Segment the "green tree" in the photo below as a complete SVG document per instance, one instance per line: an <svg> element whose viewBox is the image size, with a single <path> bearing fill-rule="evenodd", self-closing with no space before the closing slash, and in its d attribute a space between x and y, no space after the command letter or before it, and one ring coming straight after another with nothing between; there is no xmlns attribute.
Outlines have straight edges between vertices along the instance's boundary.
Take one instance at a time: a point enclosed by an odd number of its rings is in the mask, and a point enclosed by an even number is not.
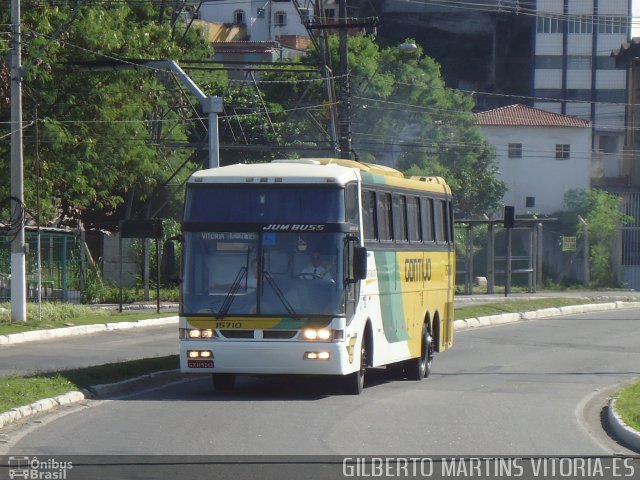
<svg viewBox="0 0 640 480"><path fill-rule="evenodd" d="M613 269L612 247L618 227L629 222L633 218L621 212L621 198L600 189L589 189L587 190L570 190L565 196L565 204L567 209L581 216L587 224L589 251L590 274L592 283L598 287L616 286L616 280L613 276L614 268ZM577 223L577 237L583 238L584 233L582 223Z"/></svg>
<svg viewBox="0 0 640 480"><path fill-rule="evenodd" d="M407 55L398 45L381 48L372 37L362 35L349 38L348 58L352 101L351 118L353 137L352 146L359 159L393 165L411 175L442 175L452 187L456 196L456 208L462 216L490 213L499 207L506 186L496 177L497 165L494 154L475 122L472 112L473 100L468 96L446 87L440 75L439 65L432 59L423 55L420 46L414 55ZM271 99L292 108L301 96L305 95L310 105L321 105L326 96L326 86L321 82L296 84L285 90L276 87L269 90ZM337 36L331 36L328 43L330 53L327 57L335 72L339 61L339 42ZM325 109L318 108L305 114L313 117L316 124L327 125L328 120ZM304 61L321 65L326 61L322 53L311 48ZM324 137L316 134L316 145L330 146ZM290 128L298 135L300 129ZM307 80L318 77L309 74Z"/></svg>
<svg viewBox="0 0 640 480"><path fill-rule="evenodd" d="M187 139L188 127L182 122L167 91L166 74L151 69L95 73L77 68L83 62L111 62L115 65L127 64L116 59L182 59L187 51L190 58L207 58L211 53L207 43L198 30L178 31L181 27L160 22L158 8L143 2L90 4L72 7L71 2L28 2L23 2L23 62L26 73L23 84L23 116L27 126L24 132L25 182L25 208L33 212L36 208L36 162L40 172L40 206L43 220L60 224L73 224L78 219L100 224L121 218L121 209L128 195L133 192L142 203L188 158L188 152L162 149L154 135L160 125L166 125L164 141L182 142ZM9 138L0 134L0 169L9 172ZM9 105L0 99L0 125L9 119ZM8 176L0 184L0 197L5 198L9 192ZM0 38L1 59L8 50L7 36ZM0 24L9 24L9 11L0 11ZM159 123L158 110L165 112Z"/></svg>

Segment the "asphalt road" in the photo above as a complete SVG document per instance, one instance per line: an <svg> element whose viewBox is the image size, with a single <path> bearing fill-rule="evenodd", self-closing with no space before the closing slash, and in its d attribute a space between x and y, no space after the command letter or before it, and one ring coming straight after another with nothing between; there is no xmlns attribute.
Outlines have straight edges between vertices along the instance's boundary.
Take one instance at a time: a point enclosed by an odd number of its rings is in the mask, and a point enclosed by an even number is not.
<svg viewBox="0 0 640 480"><path fill-rule="evenodd" d="M178 353L178 335L177 324L172 326L148 327L113 331L12 345L3 345L0 349L0 376L17 375L64 370L145 358L173 355Z"/></svg>
<svg viewBox="0 0 640 480"><path fill-rule="evenodd" d="M436 357L432 377L422 382L391 380L383 369L372 371L362 396L345 396L328 381L311 378L242 379L234 395L213 394L209 377L195 377L121 398L97 400L61 410L10 430L0 445L0 452L13 455L94 454L132 454L307 455L318 454L359 455L598 455L629 452L607 438L598 422L608 389L640 377L640 309L625 309L460 331L453 349Z"/></svg>

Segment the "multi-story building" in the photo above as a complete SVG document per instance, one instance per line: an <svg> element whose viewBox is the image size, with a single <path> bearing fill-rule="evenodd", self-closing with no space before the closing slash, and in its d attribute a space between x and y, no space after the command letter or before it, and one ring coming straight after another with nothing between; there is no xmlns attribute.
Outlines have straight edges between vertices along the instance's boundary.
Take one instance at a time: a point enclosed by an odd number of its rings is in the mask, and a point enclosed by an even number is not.
<svg viewBox="0 0 640 480"><path fill-rule="evenodd" d="M577 116L591 121L593 128L592 146L595 160L603 177L618 178L623 176L623 151L625 132L626 75L624 71L617 68L611 52L631 37L632 0L538 0L536 6L536 26L535 31L533 89L536 107L558 113Z"/></svg>

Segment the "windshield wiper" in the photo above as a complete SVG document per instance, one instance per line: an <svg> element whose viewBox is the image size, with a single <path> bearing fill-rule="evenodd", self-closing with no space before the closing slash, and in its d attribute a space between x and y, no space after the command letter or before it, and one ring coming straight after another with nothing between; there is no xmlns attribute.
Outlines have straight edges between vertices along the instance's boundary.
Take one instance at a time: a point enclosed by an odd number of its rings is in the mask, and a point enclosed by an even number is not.
<svg viewBox="0 0 640 480"><path fill-rule="evenodd" d="M264 277L267 281L276 294L278 298L284 306L287 311L292 318L294 318L299 316L287 300L285 296L281 290L275 282L271 274L265 271L263 274Z"/></svg>
<svg viewBox="0 0 640 480"><path fill-rule="evenodd" d="M242 281L246 275L247 271L247 267L241 267L234 280L221 306L219 311L216 316L220 319L226 316L233 302L240 287Z"/></svg>

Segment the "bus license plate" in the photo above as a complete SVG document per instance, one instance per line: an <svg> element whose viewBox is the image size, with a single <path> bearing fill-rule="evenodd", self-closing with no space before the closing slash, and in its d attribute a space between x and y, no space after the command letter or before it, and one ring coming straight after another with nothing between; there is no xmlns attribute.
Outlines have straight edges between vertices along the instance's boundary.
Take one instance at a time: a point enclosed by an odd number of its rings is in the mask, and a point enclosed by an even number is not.
<svg viewBox="0 0 640 480"><path fill-rule="evenodd" d="M188 360L188 368L214 368L214 361L212 360Z"/></svg>

